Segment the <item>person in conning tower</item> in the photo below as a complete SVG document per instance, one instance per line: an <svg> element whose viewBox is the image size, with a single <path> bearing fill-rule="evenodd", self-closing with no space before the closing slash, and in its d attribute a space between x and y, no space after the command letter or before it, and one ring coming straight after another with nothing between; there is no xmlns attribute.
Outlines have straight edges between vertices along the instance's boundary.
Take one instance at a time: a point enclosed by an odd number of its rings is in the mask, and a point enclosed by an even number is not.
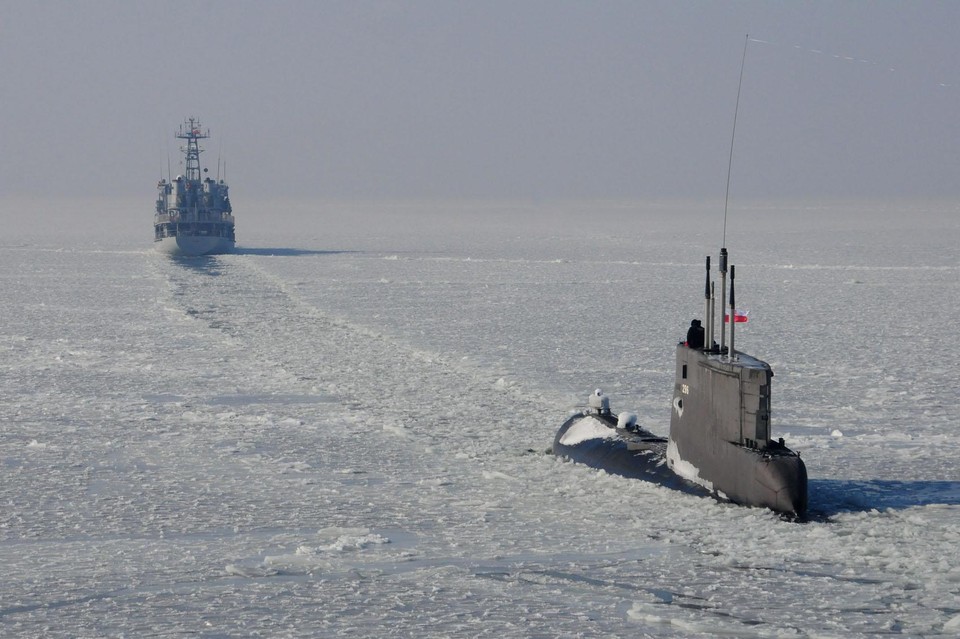
<svg viewBox="0 0 960 639"><path fill-rule="evenodd" d="M690 349L702 349L704 345L704 330L699 319L693 319L687 333L686 344Z"/></svg>

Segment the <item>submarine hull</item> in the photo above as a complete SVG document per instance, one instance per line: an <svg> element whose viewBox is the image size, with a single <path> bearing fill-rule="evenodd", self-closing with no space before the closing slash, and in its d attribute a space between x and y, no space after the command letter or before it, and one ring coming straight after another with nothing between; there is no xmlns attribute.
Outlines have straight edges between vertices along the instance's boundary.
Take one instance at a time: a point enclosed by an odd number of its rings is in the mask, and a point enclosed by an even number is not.
<svg viewBox="0 0 960 639"><path fill-rule="evenodd" d="M805 465L796 453L774 443L767 449L761 450L726 442L714 447L711 456L701 460L702 467L686 460L679 450L675 441L671 440L668 445L667 458L669 467L677 474L711 491L719 497L739 504L767 508L783 514L801 517L806 513L808 502L808 480Z"/></svg>
<svg viewBox="0 0 960 639"><path fill-rule="evenodd" d="M612 414L576 413L567 419L558 431L553 444L553 454L616 475L646 481L691 494L706 496L711 494L709 490L675 473L669 468L666 455L668 442L665 438L658 437L645 430L618 428L618 417Z"/></svg>
<svg viewBox="0 0 960 639"><path fill-rule="evenodd" d="M715 288L710 279L710 260L707 256L704 292L706 327L697 319L692 320L686 339L677 344L675 380L668 441L636 428L636 416L625 413L620 421L610 412L608 399L599 388L587 399L590 410L571 417L561 426L553 444L554 453L614 474L641 479L692 492L691 485L720 499L747 506L762 507L802 520L808 507L808 472L798 453L788 449L783 440L771 438L771 386L773 372L769 364L734 348L735 340L734 322L729 327L729 347L725 326L720 327L720 345L714 340ZM721 318L726 297L727 250L720 248ZM734 286L735 267L730 265L729 317L736 317Z"/></svg>

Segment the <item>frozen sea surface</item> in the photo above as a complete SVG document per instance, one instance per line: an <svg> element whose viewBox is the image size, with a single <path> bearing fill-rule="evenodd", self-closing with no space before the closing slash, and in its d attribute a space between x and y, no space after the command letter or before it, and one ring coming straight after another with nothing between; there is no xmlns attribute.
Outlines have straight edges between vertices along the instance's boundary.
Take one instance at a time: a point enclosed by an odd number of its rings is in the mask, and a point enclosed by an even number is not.
<svg viewBox="0 0 960 639"><path fill-rule="evenodd" d="M956 432L960 419L956 318L960 293L960 226L956 204L909 203L732 206L726 241L737 270L738 301L752 318L737 334L737 346L774 367L774 432L803 454L810 472L812 523L794 524L763 510L731 506L599 472L545 455L559 424L598 386L654 433L667 433L675 344L702 309L702 260L720 245L717 205L669 203L278 202L238 205L238 253L178 261L152 251L149 206L139 202L4 202L0 250L0 442L0 635L7 637L485 637L791 637L956 636L960 631L960 473Z"/></svg>

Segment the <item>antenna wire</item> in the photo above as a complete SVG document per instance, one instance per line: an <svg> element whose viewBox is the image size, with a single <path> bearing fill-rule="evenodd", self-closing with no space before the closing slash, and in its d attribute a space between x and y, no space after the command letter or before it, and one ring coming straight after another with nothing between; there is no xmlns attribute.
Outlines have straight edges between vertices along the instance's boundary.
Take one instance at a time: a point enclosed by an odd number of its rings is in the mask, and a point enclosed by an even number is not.
<svg viewBox="0 0 960 639"><path fill-rule="evenodd" d="M724 210L723 233L722 242L721 246L726 246L725 238L726 232L728 204L731 178L732 164L737 118L739 107L739 103L742 85L747 47L750 39L747 33L745 40L741 63L741 65L735 109L728 164L728 173L727 177Z"/></svg>

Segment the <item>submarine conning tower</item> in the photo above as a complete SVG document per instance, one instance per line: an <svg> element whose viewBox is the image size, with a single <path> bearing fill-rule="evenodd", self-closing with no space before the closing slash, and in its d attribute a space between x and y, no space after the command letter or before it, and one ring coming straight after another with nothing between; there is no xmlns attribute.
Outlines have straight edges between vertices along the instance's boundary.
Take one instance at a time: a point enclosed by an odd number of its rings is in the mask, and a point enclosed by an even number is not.
<svg viewBox="0 0 960 639"><path fill-rule="evenodd" d="M767 363L741 353L736 360L680 344L677 348L676 365L675 404L671 420L671 438L686 438L687 430L691 439L700 441L727 442L762 450L773 444L770 440L771 384L773 372Z"/></svg>
<svg viewBox="0 0 960 639"><path fill-rule="evenodd" d="M668 464L674 472L737 503L767 507L779 512L802 516L807 509L807 472L799 455L786 447L782 439L771 440L771 386L773 371L767 363L734 349L734 269L730 267L729 345L723 309L720 313L720 346L714 340L714 289L709 280L710 261L707 257L707 269L705 342L701 345L682 342L677 346L675 382L667 456ZM721 310L726 291L727 251L722 248L720 257L721 289Z"/></svg>

